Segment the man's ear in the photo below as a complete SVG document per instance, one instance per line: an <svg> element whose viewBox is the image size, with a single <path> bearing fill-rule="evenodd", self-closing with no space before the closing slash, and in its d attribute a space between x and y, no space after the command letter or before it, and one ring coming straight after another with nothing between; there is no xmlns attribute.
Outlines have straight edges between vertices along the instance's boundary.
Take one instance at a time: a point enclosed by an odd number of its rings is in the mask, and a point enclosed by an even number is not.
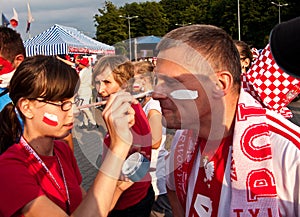
<svg viewBox="0 0 300 217"><path fill-rule="evenodd" d="M13 63L13 66L16 68L22 63L25 58L24 55L20 54L16 55L18 56L15 56Z"/></svg>
<svg viewBox="0 0 300 217"><path fill-rule="evenodd" d="M221 72L217 72L216 75L218 80L216 86L217 84L218 89L222 90L225 96L232 88L233 86L233 77L231 73L227 71L219 71Z"/></svg>
<svg viewBox="0 0 300 217"><path fill-rule="evenodd" d="M32 103L31 102L29 99L21 98L18 102L18 106L21 112L25 117L29 119L33 118L33 114L31 108Z"/></svg>

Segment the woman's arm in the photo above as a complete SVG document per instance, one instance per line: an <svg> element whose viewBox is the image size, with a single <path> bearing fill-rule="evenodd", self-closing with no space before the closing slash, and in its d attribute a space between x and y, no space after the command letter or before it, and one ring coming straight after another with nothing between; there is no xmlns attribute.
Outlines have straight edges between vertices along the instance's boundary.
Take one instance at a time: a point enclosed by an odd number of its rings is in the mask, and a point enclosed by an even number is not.
<svg viewBox="0 0 300 217"><path fill-rule="evenodd" d="M130 129L134 123L134 111L131 106L133 99L129 94L123 93L116 93L110 97L102 114L111 138L111 145L101 166L98 174L86 197L74 214L80 214L77 216L96 216L96 212L100 216L106 216L110 210L113 199L113 197L122 166L125 159L131 146L133 138ZM88 209L84 209L85 207L89 207Z"/></svg>
<svg viewBox="0 0 300 217"><path fill-rule="evenodd" d="M134 123L134 111L131 106L131 103L137 103L137 101L128 94L124 93L118 93L111 96L103 112L103 116L107 126L111 139L111 146L102 164L93 184L83 200L76 210L69 216L79 217L86 216L84 217L107 216L110 210L114 194L120 174L121 169L132 143L132 135L130 129ZM38 197L24 206L21 212L27 217L42 217L47 216L64 217L68 216L65 212L48 198L44 195Z"/></svg>
<svg viewBox="0 0 300 217"><path fill-rule="evenodd" d="M167 192L168 198L170 202L170 204L172 208L172 212L174 216L175 217L184 217L184 211L179 201L175 191L171 190L167 188Z"/></svg>
<svg viewBox="0 0 300 217"><path fill-rule="evenodd" d="M147 117L148 119L151 130L152 136L152 147L153 149L157 149L161 146L160 145L162 138L162 124L161 119L162 121L162 116L160 112L154 109L151 109L149 112Z"/></svg>
<svg viewBox="0 0 300 217"><path fill-rule="evenodd" d="M115 206L118 200L122 193L134 184L134 182L132 182L128 180L129 181L118 181L117 184L116 190L115 190L110 210L112 210Z"/></svg>

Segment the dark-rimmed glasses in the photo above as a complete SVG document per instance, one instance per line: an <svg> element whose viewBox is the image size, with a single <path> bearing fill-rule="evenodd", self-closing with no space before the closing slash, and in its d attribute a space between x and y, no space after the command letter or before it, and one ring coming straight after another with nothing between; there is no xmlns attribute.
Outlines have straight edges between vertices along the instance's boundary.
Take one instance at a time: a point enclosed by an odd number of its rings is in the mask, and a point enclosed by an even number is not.
<svg viewBox="0 0 300 217"><path fill-rule="evenodd" d="M76 105L77 107L82 105L83 101L84 100L80 98L76 98L74 102L69 101L65 101L61 103L57 103L43 99L34 98L30 98L30 100L36 100L36 101L45 103L61 107L61 110L64 111L68 111L74 106L72 105Z"/></svg>

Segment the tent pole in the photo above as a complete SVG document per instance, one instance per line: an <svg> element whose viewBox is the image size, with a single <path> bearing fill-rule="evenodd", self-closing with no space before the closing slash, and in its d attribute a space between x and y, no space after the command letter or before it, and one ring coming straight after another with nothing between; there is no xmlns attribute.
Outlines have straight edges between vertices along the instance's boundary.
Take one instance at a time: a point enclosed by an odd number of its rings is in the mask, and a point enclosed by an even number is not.
<svg viewBox="0 0 300 217"><path fill-rule="evenodd" d="M137 59L137 40L138 39L134 38L134 54L135 62Z"/></svg>

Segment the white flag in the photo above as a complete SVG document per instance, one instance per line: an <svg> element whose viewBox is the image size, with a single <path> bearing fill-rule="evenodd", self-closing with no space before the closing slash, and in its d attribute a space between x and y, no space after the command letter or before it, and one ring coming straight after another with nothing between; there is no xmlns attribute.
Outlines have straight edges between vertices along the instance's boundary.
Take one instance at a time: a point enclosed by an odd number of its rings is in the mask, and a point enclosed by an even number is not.
<svg viewBox="0 0 300 217"><path fill-rule="evenodd" d="M32 23L34 20L32 16L30 8L29 3L27 3L28 12L27 19L27 25L26 32L27 34L30 30L31 21Z"/></svg>

